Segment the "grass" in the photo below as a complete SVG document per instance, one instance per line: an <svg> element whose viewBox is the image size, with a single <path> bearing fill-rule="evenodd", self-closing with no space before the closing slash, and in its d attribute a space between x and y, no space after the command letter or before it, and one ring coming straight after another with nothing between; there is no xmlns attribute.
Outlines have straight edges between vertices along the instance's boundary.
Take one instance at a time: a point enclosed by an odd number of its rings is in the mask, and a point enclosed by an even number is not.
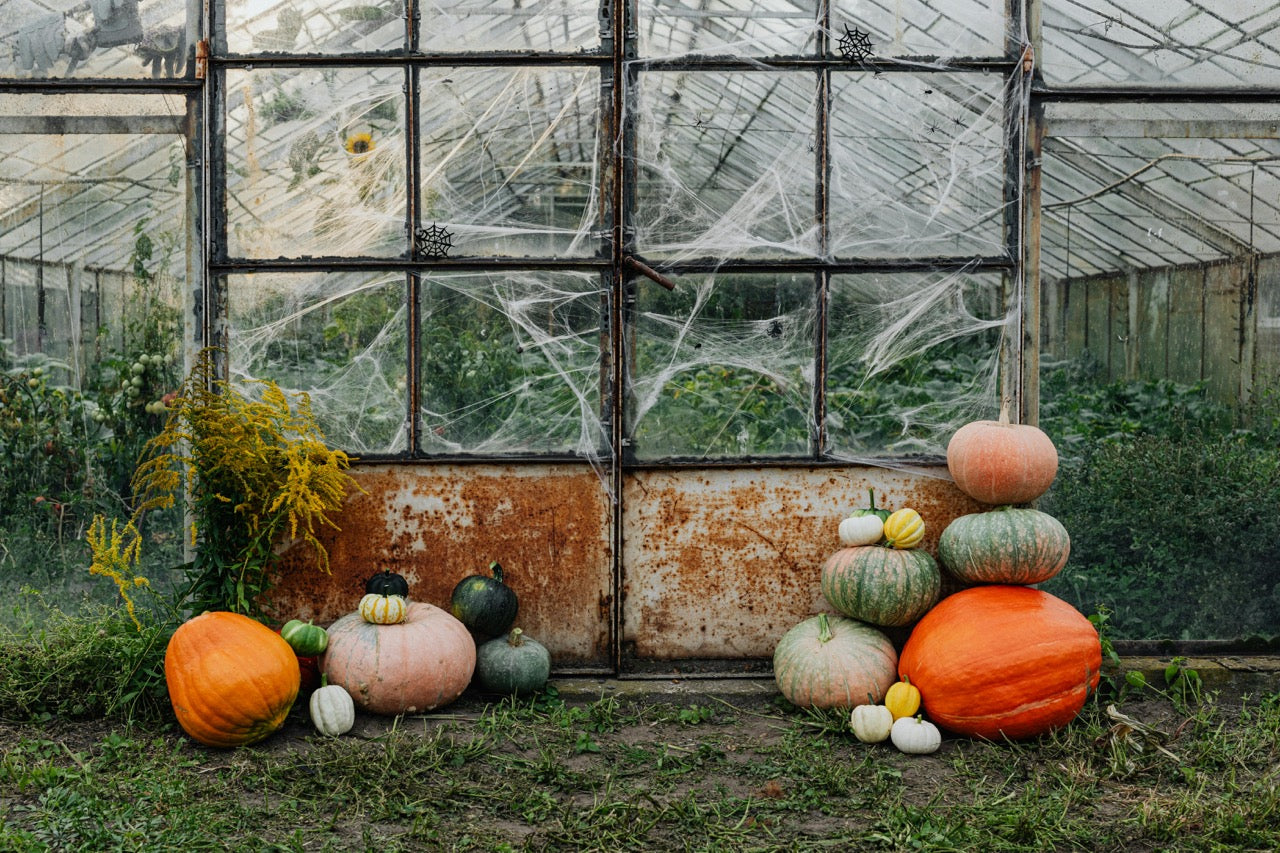
<svg viewBox="0 0 1280 853"><path fill-rule="evenodd" d="M531 698L498 700L469 692L441 713L403 718L360 717L351 735L319 737L298 705L281 731L255 747L217 751L194 744L177 729L159 680L164 637L159 628L137 631L117 607L75 617L42 612L25 634L0 632L0 850L379 850L571 851L1034 850L1280 850L1280 694L1234 696L1206 693L1194 671L1172 662L1157 685L1116 673L1070 727L1032 742L1005 745L949 738L933 756L905 756L886 744L866 746L850 736L843 713L802 711L787 705L768 685L729 701L724 694L690 694L681 699L548 690Z"/></svg>

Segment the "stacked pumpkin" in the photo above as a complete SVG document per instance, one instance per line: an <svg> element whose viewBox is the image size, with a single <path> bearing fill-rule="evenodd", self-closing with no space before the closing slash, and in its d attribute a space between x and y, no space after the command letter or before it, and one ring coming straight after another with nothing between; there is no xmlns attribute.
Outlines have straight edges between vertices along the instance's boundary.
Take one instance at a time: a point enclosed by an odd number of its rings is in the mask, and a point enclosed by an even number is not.
<svg viewBox="0 0 1280 853"><path fill-rule="evenodd" d="M1067 531L1055 518L1037 510L1012 506L1035 500L1050 487L1057 471L1057 451L1049 437L1034 426L1009 423L1007 409L998 421L979 421L965 425L954 434L947 448L948 466L958 489L992 509L955 518L941 534L938 558L954 577L973 586L949 596L919 619L903 648L898 665L899 674L921 690L924 711L942 727L959 734L992 739L1032 737L1069 723L1078 713L1100 676L1101 654L1099 638L1092 624L1070 604L1030 586L1052 578L1064 567L1071 547Z"/></svg>
<svg viewBox="0 0 1280 853"><path fill-rule="evenodd" d="M932 556L918 548L925 535L924 521L916 510L907 507L893 512L876 506L873 491L867 508L856 510L841 522L838 533L843 547L834 553L822 567L821 586L823 597L839 614L821 613L788 630L775 648L773 663L775 680L784 697L798 706L822 708L853 708L880 703L897 681L898 656L894 645L882 629L909 625L935 604L940 593L940 572Z"/></svg>
<svg viewBox="0 0 1280 853"><path fill-rule="evenodd" d="M504 570L499 562L493 561L489 565L490 575L474 574L460 580L451 594L451 613L468 628L476 642L475 680L482 690L509 695L533 693L543 688L550 677L551 657L547 648L514 625L519 609L519 597L504 580Z"/></svg>

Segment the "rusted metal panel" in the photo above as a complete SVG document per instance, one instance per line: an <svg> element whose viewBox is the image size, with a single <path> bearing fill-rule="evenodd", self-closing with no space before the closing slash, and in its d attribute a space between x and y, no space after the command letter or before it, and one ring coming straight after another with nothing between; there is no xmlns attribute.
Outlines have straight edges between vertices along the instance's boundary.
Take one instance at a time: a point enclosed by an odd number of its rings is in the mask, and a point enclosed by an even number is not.
<svg viewBox="0 0 1280 853"><path fill-rule="evenodd" d="M598 473L586 465L422 465L359 466L352 471L366 494L353 494L336 522L341 529L319 534L330 555L331 576L318 571L308 550L297 546L288 551L270 602L278 618L309 618L326 625L356 607L368 576L384 568L406 575L412 597L447 609L454 585L469 574L487 573L490 560L498 560L520 601L518 625L549 648L558 667L608 666L612 577L611 503Z"/></svg>
<svg viewBox="0 0 1280 853"><path fill-rule="evenodd" d="M875 468L702 469L631 472L625 477L623 495L623 660L733 659L770 658L777 641L787 629L818 610L828 610L820 591L821 565L839 546L837 524L852 509L866 505L868 488L875 488L878 507L915 507L926 521L927 535L923 547L935 554L939 534L954 517L981 509L947 478L945 466L937 466L937 477Z"/></svg>

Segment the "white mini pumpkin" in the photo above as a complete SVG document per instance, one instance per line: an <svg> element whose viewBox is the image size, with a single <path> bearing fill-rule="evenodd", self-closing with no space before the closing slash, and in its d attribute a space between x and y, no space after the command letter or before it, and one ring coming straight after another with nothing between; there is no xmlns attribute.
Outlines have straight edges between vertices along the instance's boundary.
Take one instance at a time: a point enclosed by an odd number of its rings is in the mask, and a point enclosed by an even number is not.
<svg viewBox="0 0 1280 853"><path fill-rule="evenodd" d="M349 693L343 686L334 684L320 687L313 692L309 701L310 717L317 731L324 735L335 736L344 734L353 728L355 714L354 701Z"/></svg>
<svg viewBox="0 0 1280 853"><path fill-rule="evenodd" d="M893 723L890 734L891 741L902 753L913 754L927 754L937 751L941 742L940 730L932 723L918 715L913 717L901 717Z"/></svg>
<svg viewBox="0 0 1280 853"><path fill-rule="evenodd" d="M850 721L851 728L856 738L862 743L879 743L889 738L894 721L893 715L885 705L865 704L853 708L851 712Z"/></svg>
<svg viewBox="0 0 1280 853"><path fill-rule="evenodd" d="M851 515L840 522L838 529L839 538L842 544L847 547L877 544L883 536L883 520L878 516L870 513Z"/></svg>

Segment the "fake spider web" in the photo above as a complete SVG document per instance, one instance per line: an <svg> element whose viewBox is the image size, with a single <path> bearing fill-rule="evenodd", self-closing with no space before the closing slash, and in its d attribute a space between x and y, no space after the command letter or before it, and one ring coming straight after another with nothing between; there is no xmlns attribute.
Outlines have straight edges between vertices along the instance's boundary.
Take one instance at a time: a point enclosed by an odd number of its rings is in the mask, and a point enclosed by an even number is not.
<svg viewBox="0 0 1280 853"><path fill-rule="evenodd" d="M673 292L639 276L630 286L622 331L624 434L636 459L838 458L900 466L941 452L953 428L996 407L1000 343L1017 314L1018 284L1008 273L974 268L969 259L1005 257L1006 132L1020 123L1025 94L1000 75L957 72L941 61L894 58L947 47L974 52L1004 44L1003 29L975 34L951 22L927 32L873 19L839 18L825 37L836 55L841 34L856 32L882 70L865 67L866 54L832 73L828 106L829 198L823 210L815 189L820 97L813 72L760 67L744 71L643 71L626 101L634 134L635 187L628 231L635 255L674 278ZM419 72L420 229L406 230L404 76L396 69L235 70L227 77L227 217L230 254L252 258L531 258L528 271L423 273L416 281L419 341L408 341L408 279L401 273L254 274L229 280L231 360L235 375L268 377L310 393L331 441L356 453L406 453L412 416L425 454L571 454L593 460L609 459L610 317L608 279L592 271L536 269L538 260L592 260L607 251L599 213L600 71L584 67L432 68ZM680 7L642 5L641 45L652 58L728 49L745 56L810 49L821 34L810 18L781 14L777 28L708 10L686 43ZM778 268L820 259L885 264L882 271L831 275ZM421 347L419 411L406 412L409 352Z"/></svg>

